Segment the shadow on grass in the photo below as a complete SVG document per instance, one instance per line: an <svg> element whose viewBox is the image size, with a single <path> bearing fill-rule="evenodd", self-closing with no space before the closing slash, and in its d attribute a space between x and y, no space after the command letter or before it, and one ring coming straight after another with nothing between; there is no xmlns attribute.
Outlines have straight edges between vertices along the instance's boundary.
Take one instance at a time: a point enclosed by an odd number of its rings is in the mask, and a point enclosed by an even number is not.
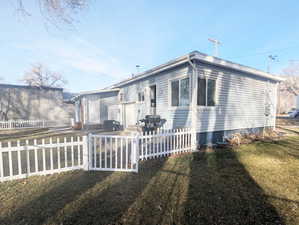
<svg viewBox="0 0 299 225"><path fill-rule="evenodd" d="M218 224L264 224L284 224L274 207L268 202L268 198L258 184L254 181L240 162L233 151L224 149L213 152L188 154L169 158L150 160L142 162L139 173L128 173L86 172L80 171L60 177L44 191L28 202L14 210L1 219L0 224L61 224L65 225L82 224Z"/></svg>
<svg viewBox="0 0 299 225"><path fill-rule="evenodd" d="M279 215L275 208L268 202L267 197L262 189L252 178L245 168L238 160L234 152L228 149L221 149L214 152L206 153L195 153L190 164L191 169L188 196L185 206L185 224L259 224L263 225L268 224L284 224L283 220Z"/></svg>
<svg viewBox="0 0 299 225"><path fill-rule="evenodd" d="M138 174L134 173L115 173L120 175L120 179L114 180L113 178L105 189L97 188L89 193L86 197L81 199L79 205L74 207L70 211L66 210L61 220L59 218L53 220L55 224L73 225L74 224L124 224L121 222L121 217L128 211L130 207L136 200L148 185L151 180L163 166L166 160L167 159L159 159L155 160L144 161L142 167Z"/></svg>
<svg viewBox="0 0 299 225"><path fill-rule="evenodd" d="M0 225L9 224L24 224L37 225L45 223L51 217L56 214L66 205L91 188L97 183L102 181L112 173L90 173L82 171L75 171L71 173L60 174L58 178L49 183L49 187L43 187L43 190L39 190L38 183L33 187L36 189L36 195L22 205L15 209L11 209L11 212L8 212L5 216L0 218ZM26 195L25 191L20 190L16 193L20 199L25 198L25 197L21 195Z"/></svg>

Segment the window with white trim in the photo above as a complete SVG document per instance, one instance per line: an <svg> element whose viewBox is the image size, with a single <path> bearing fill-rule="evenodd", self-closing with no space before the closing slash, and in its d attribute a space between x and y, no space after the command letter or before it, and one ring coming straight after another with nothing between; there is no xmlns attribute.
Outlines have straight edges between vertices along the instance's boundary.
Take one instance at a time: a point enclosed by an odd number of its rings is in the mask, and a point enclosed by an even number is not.
<svg viewBox="0 0 299 225"><path fill-rule="evenodd" d="M189 78L183 78L185 79L180 79L171 81L171 85L170 89L171 93L171 97L170 102L171 100L171 106L189 106L190 104L190 89Z"/></svg>
<svg viewBox="0 0 299 225"><path fill-rule="evenodd" d="M212 79L204 78L198 78L198 82L197 101L197 105L202 106L215 106L216 104L216 93L215 95L216 89L216 80Z"/></svg>
<svg viewBox="0 0 299 225"><path fill-rule="evenodd" d="M143 92L138 92L138 102L144 102L145 98L144 96L144 92L142 91Z"/></svg>

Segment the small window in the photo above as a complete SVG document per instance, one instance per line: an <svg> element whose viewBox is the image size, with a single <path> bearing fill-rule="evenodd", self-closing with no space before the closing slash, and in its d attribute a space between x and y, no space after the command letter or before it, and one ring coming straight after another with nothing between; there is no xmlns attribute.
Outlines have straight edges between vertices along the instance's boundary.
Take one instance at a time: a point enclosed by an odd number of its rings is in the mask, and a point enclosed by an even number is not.
<svg viewBox="0 0 299 225"><path fill-rule="evenodd" d="M189 78L185 78L185 79L171 81L171 106L189 106L190 102L189 101L190 90L189 89Z"/></svg>
<svg viewBox="0 0 299 225"><path fill-rule="evenodd" d="M216 88L216 80L211 79L199 78L198 79L198 85L197 100L197 104L200 106L215 106L216 104L215 96Z"/></svg>
<svg viewBox="0 0 299 225"><path fill-rule="evenodd" d="M145 100L144 96L144 92L139 92L138 95L138 101L140 102L144 102L144 98Z"/></svg>

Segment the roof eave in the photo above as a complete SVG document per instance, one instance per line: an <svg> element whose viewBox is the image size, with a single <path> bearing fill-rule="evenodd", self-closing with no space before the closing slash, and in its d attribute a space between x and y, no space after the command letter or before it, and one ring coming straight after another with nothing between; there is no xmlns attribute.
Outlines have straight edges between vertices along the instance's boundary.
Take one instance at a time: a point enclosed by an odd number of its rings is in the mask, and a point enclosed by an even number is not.
<svg viewBox="0 0 299 225"><path fill-rule="evenodd" d="M203 54L204 53L196 52L194 57L193 56L193 60L194 58L200 61L204 63L208 63L216 66L223 67L234 70L251 74L268 79L270 79L279 82L284 81L285 79L273 74L267 73L260 70L255 69L250 67L244 66L240 64L235 63L225 60L215 57Z"/></svg>
<svg viewBox="0 0 299 225"><path fill-rule="evenodd" d="M87 91L81 92L77 95L72 98L71 100L74 101L81 97L88 95L98 94L112 92L116 92L120 90L119 88L115 88L111 89L103 89L91 91Z"/></svg>

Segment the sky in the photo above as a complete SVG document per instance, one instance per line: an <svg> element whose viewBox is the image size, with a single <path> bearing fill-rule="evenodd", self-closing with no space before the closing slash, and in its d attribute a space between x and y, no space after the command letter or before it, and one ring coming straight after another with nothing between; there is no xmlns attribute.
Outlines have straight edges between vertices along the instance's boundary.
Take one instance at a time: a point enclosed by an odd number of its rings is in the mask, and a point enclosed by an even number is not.
<svg viewBox="0 0 299 225"><path fill-rule="evenodd" d="M219 54L221 58L266 71L269 55L277 55L277 61L271 63L271 73L280 74L283 69L288 66L291 60L299 60L299 1L294 0L268 1L257 0L245 1L215 1L143 0L131 0L99 1L91 0L88 8L76 15L76 21L72 26L62 25L58 28L50 24L41 15L35 0L26 0L25 6L30 15L23 17L18 14L14 5L14 0L1 2L0 15L0 62L2 83L22 84L21 79L25 72L29 70L34 63L42 63L52 70L62 73L68 82L65 87L66 91L76 92L99 89L106 87L116 82L130 77L132 73L136 73L136 65L141 65L139 71L143 71L195 50L212 55L214 46L207 39L214 38L220 41Z"/></svg>

